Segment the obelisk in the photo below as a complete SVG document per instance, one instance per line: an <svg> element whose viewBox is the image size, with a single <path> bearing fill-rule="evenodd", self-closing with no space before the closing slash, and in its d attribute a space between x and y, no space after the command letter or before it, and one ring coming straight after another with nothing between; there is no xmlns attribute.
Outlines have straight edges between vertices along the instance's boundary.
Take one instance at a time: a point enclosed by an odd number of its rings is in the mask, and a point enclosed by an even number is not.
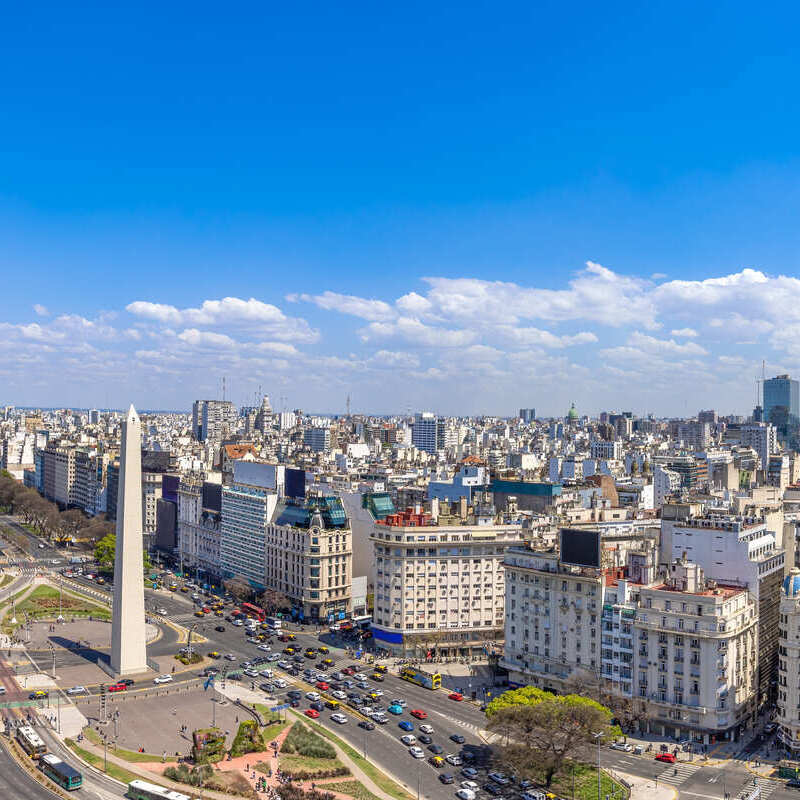
<svg viewBox="0 0 800 800"><path fill-rule="evenodd" d="M110 667L119 676L140 673L147 669L146 650L143 561L141 462L141 422L132 404L122 425L117 508L111 654Z"/></svg>

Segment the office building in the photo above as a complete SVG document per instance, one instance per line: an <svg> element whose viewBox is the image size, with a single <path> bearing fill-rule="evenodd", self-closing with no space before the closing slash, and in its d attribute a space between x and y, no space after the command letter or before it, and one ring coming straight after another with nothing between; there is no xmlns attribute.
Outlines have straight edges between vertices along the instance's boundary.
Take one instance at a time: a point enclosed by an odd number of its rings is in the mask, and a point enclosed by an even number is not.
<svg viewBox="0 0 800 800"><path fill-rule="evenodd" d="M780 602L777 716L779 741L796 759L800 753L800 665L800 569L794 567L785 578L782 588L782 597Z"/></svg>
<svg viewBox="0 0 800 800"><path fill-rule="evenodd" d="M234 404L230 401L210 400L198 400L193 403L192 418L192 433L198 441L205 441L218 442L227 437L236 427L238 419Z"/></svg>
<svg viewBox="0 0 800 800"><path fill-rule="evenodd" d="M315 452L326 452L330 450L331 442L330 429L323 427L313 427L308 429L304 433L304 444Z"/></svg>
<svg viewBox="0 0 800 800"><path fill-rule="evenodd" d="M752 447L759 457L759 469L767 470L769 462L769 457L778 452L777 429L772 425L764 422L754 423L740 426L740 443L744 446Z"/></svg>
<svg viewBox="0 0 800 800"><path fill-rule="evenodd" d="M536 417L536 413L535 408L521 408L519 411L519 417L522 422L528 424L535 421Z"/></svg>
<svg viewBox="0 0 800 800"><path fill-rule="evenodd" d="M791 379L787 373L763 381L763 421L779 426L784 425L787 419L797 421L800 416L800 383L796 380Z"/></svg>

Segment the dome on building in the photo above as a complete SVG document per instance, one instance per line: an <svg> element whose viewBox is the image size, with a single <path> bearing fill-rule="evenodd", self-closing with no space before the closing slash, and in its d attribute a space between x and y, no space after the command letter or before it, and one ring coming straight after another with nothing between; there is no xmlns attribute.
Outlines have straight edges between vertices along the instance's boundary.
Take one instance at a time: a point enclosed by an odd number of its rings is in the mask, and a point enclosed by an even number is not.
<svg viewBox="0 0 800 800"><path fill-rule="evenodd" d="M573 402L571 406L567 416L569 421L578 421L578 413Z"/></svg>
<svg viewBox="0 0 800 800"><path fill-rule="evenodd" d="M783 592L786 597L800 597L800 569L794 567L783 581Z"/></svg>

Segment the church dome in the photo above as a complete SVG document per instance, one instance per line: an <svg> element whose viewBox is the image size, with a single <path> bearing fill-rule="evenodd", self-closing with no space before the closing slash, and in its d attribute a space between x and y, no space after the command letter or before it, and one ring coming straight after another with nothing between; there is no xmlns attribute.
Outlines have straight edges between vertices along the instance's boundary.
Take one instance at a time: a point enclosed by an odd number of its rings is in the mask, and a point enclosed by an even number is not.
<svg viewBox="0 0 800 800"><path fill-rule="evenodd" d="M783 590L786 597L800 597L800 569L797 568L793 568L783 581Z"/></svg>
<svg viewBox="0 0 800 800"><path fill-rule="evenodd" d="M577 421L578 417L578 413L573 402L568 413L568 419L571 421Z"/></svg>

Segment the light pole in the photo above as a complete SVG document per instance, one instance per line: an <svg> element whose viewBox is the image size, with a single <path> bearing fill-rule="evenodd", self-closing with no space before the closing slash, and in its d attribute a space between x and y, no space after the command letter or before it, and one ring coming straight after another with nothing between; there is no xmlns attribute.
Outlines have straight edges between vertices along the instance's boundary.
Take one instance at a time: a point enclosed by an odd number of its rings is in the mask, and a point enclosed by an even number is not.
<svg viewBox="0 0 800 800"><path fill-rule="evenodd" d="M11 622L12 626L17 624L16 611L16 599L14 595L12 598L12 618Z"/></svg>
<svg viewBox="0 0 800 800"><path fill-rule="evenodd" d="M56 678L56 654L54 645L50 642L48 642L48 646L51 652L52 656L52 676L55 681Z"/></svg>
<svg viewBox="0 0 800 800"><path fill-rule="evenodd" d="M593 732L592 735L597 741L597 766L598 776L597 780L598 800L602 800L601 779L601 743L603 735L603 732Z"/></svg>
<svg viewBox="0 0 800 800"><path fill-rule="evenodd" d="M417 800L420 800L421 794L421 765L422 759L418 759L418 769L417 796Z"/></svg>
<svg viewBox="0 0 800 800"><path fill-rule="evenodd" d="M61 694L60 691L57 694L57 731L59 735L61 733L61 729L60 706L60 698Z"/></svg>
<svg viewBox="0 0 800 800"><path fill-rule="evenodd" d="M59 573L59 614L57 620L58 623L63 623L62 606L63 582L63 578Z"/></svg>

